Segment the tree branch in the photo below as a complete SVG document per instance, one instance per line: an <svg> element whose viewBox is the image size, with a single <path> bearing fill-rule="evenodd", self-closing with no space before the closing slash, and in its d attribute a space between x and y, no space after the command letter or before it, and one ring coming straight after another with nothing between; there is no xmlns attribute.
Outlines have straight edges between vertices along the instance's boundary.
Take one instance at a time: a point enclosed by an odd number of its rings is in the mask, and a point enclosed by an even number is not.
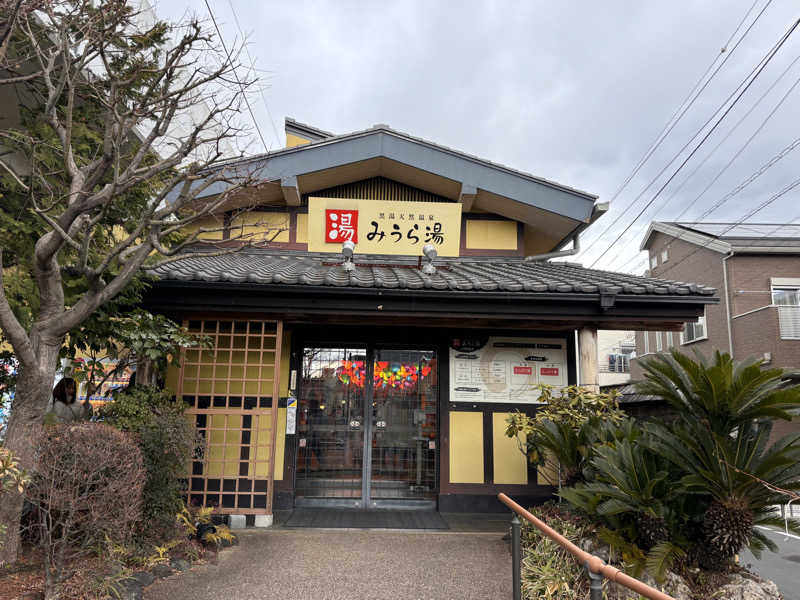
<svg viewBox="0 0 800 600"><path fill-rule="evenodd" d="M11 344L19 360L24 364L31 365L36 364L36 359L31 342L26 332L14 314L9 304L5 293L4 284L4 268L2 265L3 249L0 247L0 326Z"/></svg>

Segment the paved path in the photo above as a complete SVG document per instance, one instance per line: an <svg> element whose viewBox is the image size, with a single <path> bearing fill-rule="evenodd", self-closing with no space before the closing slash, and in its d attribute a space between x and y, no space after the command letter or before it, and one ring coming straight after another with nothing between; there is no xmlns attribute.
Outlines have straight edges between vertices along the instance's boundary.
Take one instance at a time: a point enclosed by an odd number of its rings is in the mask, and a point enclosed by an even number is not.
<svg viewBox="0 0 800 600"><path fill-rule="evenodd" d="M240 546L220 553L218 565L205 565L157 582L146 589L145 600L206 600L293 599L334 600L344 599L395 600L503 599L511 597L511 571L509 546L498 533L414 533L379 531L278 530L261 532L244 532Z"/></svg>
<svg viewBox="0 0 800 600"><path fill-rule="evenodd" d="M765 578L775 581L786 600L800 600L800 578L798 574L800 570L800 537L793 535L787 537L783 533L772 530L764 530L767 534L779 547L779 552L774 553L766 549L762 554L761 559L757 559L748 551L742 552L742 563L751 565L753 570Z"/></svg>

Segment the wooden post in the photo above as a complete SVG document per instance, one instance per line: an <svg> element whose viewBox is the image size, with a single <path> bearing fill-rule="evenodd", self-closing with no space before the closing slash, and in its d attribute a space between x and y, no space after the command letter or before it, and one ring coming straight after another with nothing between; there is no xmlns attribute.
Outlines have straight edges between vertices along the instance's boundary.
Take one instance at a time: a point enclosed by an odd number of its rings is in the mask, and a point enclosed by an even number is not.
<svg viewBox="0 0 800 600"><path fill-rule="evenodd" d="M598 354L597 329L593 328L585 327L579 330L579 342L580 378L579 385L588 389L594 392L599 392L599 377Z"/></svg>

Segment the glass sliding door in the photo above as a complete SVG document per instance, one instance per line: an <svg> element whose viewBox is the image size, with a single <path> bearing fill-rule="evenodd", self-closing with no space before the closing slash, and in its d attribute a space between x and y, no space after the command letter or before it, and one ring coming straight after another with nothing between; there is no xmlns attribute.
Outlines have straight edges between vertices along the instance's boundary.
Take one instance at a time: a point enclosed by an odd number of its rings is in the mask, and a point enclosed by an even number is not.
<svg viewBox="0 0 800 600"><path fill-rule="evenodd" d="M421 501L435 501L437 476L437 437L438 363L435 351L341 347L304 347L302 377L298 395L297 440L296 503L300 505L318 504L357 507L374 507L412 501L419 507Z"/></svg>
<svg viewBox="0 0 800 600"><path fill-rule="evenodd" d="M364 415L367 371L366 348L307 348L303 352L303 364L297 421L298 448L296 490L297 499L352 499L358 505L363 497L364 436L365 432Z"/></svg>
<svg viewBox="0 0 800 600"><path fill-rule="evenodd" d="M438 378L436 353L432 351L376 349L373 367L371 439L371 452L369 470L370 500L434 500L436 488L436 463Z"/></svg>

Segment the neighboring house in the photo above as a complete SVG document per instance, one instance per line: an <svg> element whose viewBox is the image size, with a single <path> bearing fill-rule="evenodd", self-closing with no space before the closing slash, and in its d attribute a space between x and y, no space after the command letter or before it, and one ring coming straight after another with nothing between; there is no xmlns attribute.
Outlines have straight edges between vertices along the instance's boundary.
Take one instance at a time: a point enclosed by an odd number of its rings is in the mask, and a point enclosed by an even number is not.
<svg viewBox="0 0 800 600"><path fill-rule="evenodd" d="M694 322L687 322L681 331L640 331L636 333L636 353L639 358L675 347L687 352L697 351L708 357L716 350L731 353L736 360L752 357L765 359L766 364L800 372L800 225L656 222L652 223L641 244L641 249L649 251L650 277L697 282L717 289L721 298L720 304L706 306L705 315ZM632 360L632 380L640 379L642 372L638 360Z"/></svg>
<svg viewBox="0 0 800 600"><path fill-rule="evenodd" d="M212 339L214 351L188 351L166 382L182 400L208 445L205 455L192 464L188 501L269 524L272 509L319 505L368 508L435 507L445 511L505 510L495 497L503 491L528 504L551 496L552 491L505 433L507 415L517 410L533 415L537 409L537 383L599 385L597 329L676 328L702 314L706 304L718 302L713 289L547 261L571 253L574 241L604 210L593 195L381 126L339 136L287 119L287 148L229 163L260 178L262 184L233 198L216 221L225 224L210 247L201 245L156 271L158 278L144 300L149 309L165 313ZM244 235L252 247L221 255L216 249L241 245Z"/></svg>
<svg viewBox="0 0 800 600"><path fill-rule="evenodd" d="M601 387L624 384L630 381L630 362L635 356L635 331L601 330L598 334L598 355L599 383Z"/></svg>

